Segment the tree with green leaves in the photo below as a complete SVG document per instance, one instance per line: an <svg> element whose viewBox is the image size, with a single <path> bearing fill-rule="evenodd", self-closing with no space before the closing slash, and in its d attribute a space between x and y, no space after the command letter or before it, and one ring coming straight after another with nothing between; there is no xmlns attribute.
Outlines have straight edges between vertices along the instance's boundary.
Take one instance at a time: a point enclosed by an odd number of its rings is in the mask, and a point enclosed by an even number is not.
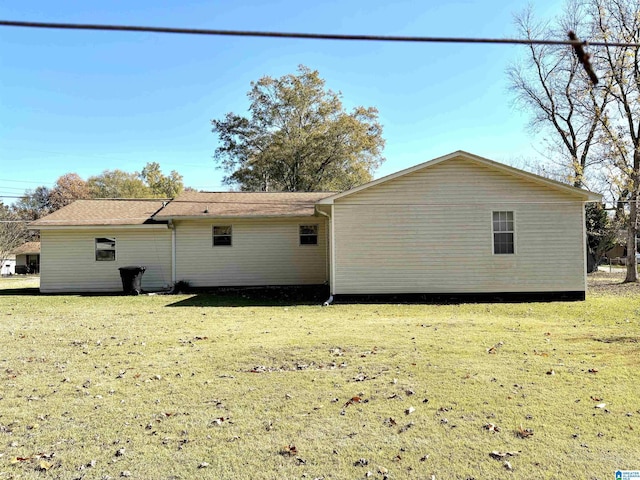
<svg viewBox="0 0 640 480"><path fill-rule="evenodd" d="M25 191L24 195L14 203L13 208L14 212L18 214L22 218L28 220L35 220L51 213L52 209L50 194L51 193L50 189L44 186L39 186L32 190L30 189Z"/></svg>
<svg viewBox="0 0 640 480"><path fill-rule="evenodd" d="M594 271L607 251L611 250L615 246L619 230L619 223L611 219L607 212L601 204L590 203L586 205L585 209L588 252L588 272L590 273Z"/></svg>
<svg viewBox="0 0 640 480"><path fill-rule="evenodd" d="M169 175L163 175L159 164L155 162L148 162L145 166L139 176L149 188L153 196L160 198L174 198L184 191L183 176L173 169Z"/></svg>
<svg viewBox="0 0 640 480"><path fill-rule="evenodd" d="M105 170L99 175L90 177L87 181L91 194L91 198L149 198L153 196L149 188L140 177L137 172L130 173L117 169L113 170Z"/></svg>
<svg viewBox="0 0 640 480"><path fill-rule="evenodd" d="M328 89L318 72L301 65L296 73L276 78L266 76L252 83L248 96L250 103L248 117L229 112L222 120L212 120L213 132L218 135L220 143L213 156L217 164L229 174L224 179L225 184L234 185L245 191L336 191L348 189L371 180L374 172L385 159L382 155L384 142L376 108L358 106L348 113L343 107L341 94Z"/></svg>

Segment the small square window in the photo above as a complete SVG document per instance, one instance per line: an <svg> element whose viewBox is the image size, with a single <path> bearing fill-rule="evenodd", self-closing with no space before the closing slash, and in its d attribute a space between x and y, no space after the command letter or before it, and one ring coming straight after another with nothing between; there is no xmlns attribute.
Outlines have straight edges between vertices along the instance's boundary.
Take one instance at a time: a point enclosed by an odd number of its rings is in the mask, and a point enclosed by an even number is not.
<svg viewBox="0 0 640 480"><path fill-rule="evenodd" d="M316 224L314 225L300 225L299 228L300 241L300 245L318 245L318 225Z"/></svg>
<svg viewBox="0 0 640 480"><path fill-rule="evenodd" d="M493 246L494 254L514 254L515 252L514 212L510 211L495 211L493 214Z"/></svg>
<svg viewBox="0 0 640 480"><path fill-rule="evenodd" d="M213 246L232 246L232 226L213 226Z"/></svg>
<svg viewBox="0 0 640 480"><path fill-rule="evenodd" d="M95 238L95 261L116 261L116 238Z"/></svg>

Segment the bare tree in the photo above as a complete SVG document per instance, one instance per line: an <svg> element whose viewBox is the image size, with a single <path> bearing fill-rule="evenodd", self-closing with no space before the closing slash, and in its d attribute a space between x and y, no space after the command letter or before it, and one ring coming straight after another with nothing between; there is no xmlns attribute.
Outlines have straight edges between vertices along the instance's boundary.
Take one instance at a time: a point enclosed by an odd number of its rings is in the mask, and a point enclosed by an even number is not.
<svg viewBox="0 0 640 480"><path fill-rule="evenodd" d="M640 49L636 46L617 47L606 46L594 49L593 58L602 79L602 90L611 97L611 102L600 117L602 128L602 139L607 148L606 152L613 178L618 182L618 188L628 194L627 243L627 271L625 282L637 282L638 278L636 260L638 225L638 201L640 190ZM594 40L609 42L640 43L640 0L588 0L588 9L592 20Z"/></svg>
<svg viewBox="0 0 640 480"><path fill-rule="evenodd" d="M534 170L538 173L557 180L571 183L576 187L602 187L602 156L598 153L601 127L601 114L609 102L609 93L604 89L595 89L570 46L548 45L537 45L532 43L528 45L525 59L508 67L507 74L516 105L524 108L530 115L529 127L536 133L544 133L550 160L535 166ZM520 37L529 39L566 37L569 31L585 31L588 27L587 11L575 0L568 0L563 14L550 23L542 23L536 20L530 7L513 18ZM594 223L587 218L588 271L593 271L597 266L598 252L604 247L606 237L599 231L588 228ZM598 222L600 228L608 228Z"/></svg>
<svg viewBox="0 0 640 480"><path fill-rule="evenodd" d="M16 214L12 212L10 208L0 202L0 266L4 262L13 251L24 242L27 234L26 226L26 222L22 221Z"/></svg>

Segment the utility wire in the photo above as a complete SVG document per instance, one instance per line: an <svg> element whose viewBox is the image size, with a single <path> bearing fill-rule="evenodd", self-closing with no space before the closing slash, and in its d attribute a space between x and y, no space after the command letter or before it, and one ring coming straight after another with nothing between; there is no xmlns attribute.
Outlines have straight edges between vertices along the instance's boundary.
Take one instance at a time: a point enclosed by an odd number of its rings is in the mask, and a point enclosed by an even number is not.
<svg viewBox="0 0 640 480"><path fill-rule="evenodd" d="M0 26L78 30L114 31L184 34L197 35L231 36L252 37L285 38L325 40L376 41L399 42L436 43L469 43L492 44L545 45L582 45L618 47L640 47L640 43L614 42L588 42L577 39L563 40L537 39L508 39L486 38L406 36L384 35L342 34L279 32L209 29L140 26L97 24L81 24L0 20Z"/></svg>

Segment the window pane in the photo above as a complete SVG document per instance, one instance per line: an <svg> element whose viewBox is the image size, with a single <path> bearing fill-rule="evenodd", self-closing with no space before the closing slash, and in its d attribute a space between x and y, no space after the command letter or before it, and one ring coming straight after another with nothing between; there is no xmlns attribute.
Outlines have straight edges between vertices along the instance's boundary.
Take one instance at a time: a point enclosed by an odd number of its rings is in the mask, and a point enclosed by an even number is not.
<svg viewBox="0 0 640 480"><path fill-rule="evenodd" d="M232 227L230 226L214 226L213 229L213 234L216 235L231 235L232 233Z"/></svg>
<svg viewBox="0 0 640 480"><path fill-rule="evenodd" d="M303 245L317 245L317 236L301 236L300 239L300 244Z"/></svg>
<svg viewBox="0 0 640 480"><path fill-rule="evenodd" d="M231 246L232 244L232 237L230 236L215 236L214 239L214 246Z"/></svg>
<svg viewBox="0 0 640 480"><path fill-rule="evenodd" d="M494 254L514 254L514 233L494 233Z"/></svg>
<svg viewBox="0 0 640 480"><path fill-rule="evenodd" d="M300 228L300 234L303 235L317 235L318 231L318 225L301 225Z"/></svg>

